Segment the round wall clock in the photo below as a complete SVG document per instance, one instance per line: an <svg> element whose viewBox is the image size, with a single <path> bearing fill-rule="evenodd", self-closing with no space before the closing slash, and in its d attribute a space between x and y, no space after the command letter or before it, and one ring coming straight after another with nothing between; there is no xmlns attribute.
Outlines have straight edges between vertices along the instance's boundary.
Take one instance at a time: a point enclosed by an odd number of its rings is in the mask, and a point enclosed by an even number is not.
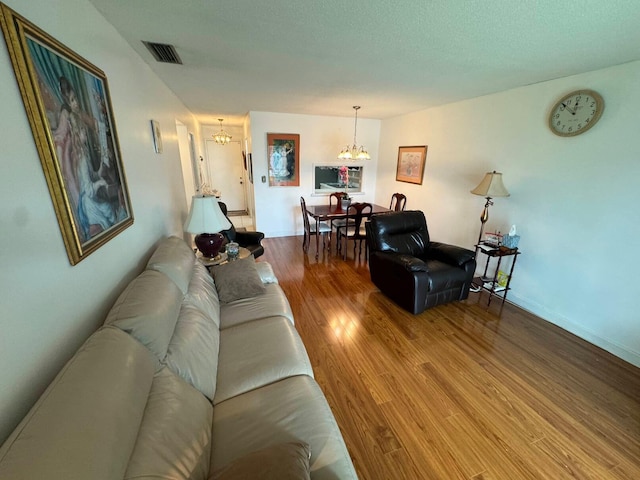
<svg viewBox="0 0 640 480"><path fill-rule="evenodd" d="M578 90L567 94L557 101L551 110L549 117L549 127L554 134L565 137L578 135L590 129L599 120L604 108L604 102L601 96L597 92L590 90Z"/></svg>

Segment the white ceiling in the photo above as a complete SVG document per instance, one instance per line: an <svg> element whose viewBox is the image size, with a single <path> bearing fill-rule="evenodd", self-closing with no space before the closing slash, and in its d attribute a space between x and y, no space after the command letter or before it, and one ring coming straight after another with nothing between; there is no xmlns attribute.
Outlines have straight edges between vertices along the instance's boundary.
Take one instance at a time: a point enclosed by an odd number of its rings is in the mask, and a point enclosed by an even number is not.
<svg viewBox="0 0 640 480"><path fill-rule="evenodd" d="M90 0L180 99L204 123L217 124L217 117L225 118L225 125L239 124L248 110L321 115L353 116L352 105L361 105L360 117L382 119L435 106L640 59L640 0L228 0ZM172 65L157 63L140 41L144 40L175 45L184 65Z"/></svg>

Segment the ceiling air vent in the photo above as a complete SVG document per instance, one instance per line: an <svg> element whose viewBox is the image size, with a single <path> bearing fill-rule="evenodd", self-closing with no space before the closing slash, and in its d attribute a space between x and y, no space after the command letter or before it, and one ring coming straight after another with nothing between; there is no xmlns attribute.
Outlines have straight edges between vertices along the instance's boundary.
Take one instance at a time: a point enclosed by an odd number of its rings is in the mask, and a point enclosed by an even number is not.
<svg viewBox="0 0 640 480"><path fill-rule="evenodd" d="M144 44L158 62L177 64L183 64L178 54L173 45L151 42L143 41L142 43Z"/></svg>

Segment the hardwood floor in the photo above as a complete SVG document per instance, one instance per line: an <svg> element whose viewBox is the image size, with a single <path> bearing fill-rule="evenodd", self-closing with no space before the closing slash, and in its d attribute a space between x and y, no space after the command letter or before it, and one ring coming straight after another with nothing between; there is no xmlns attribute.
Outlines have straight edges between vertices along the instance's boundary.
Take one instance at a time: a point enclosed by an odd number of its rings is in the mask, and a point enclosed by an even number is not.
<svg viewBox="0 0 640 480"><path fill-rule="evenodd" d="M486 306L486 294L471 294L468 300L437 307L415 316L403 311L379 292L371 282L365 260L354 260L352 249L346 262L335 254L322 253L316 262L314 242L307 256L302 253L302 237L265 238L265 255L260 259L270 262L292 306L298 330L309 352L316 378L327 397L361 479L512 479L640 479L640 370L598 348L512 305L493 302L489 310Z"/></svg>

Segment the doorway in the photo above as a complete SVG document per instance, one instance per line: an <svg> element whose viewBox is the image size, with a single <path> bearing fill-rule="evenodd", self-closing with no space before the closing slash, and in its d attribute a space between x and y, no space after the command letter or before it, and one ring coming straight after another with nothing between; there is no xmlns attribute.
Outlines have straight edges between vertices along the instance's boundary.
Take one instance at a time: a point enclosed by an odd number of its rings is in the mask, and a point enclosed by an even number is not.
<svg viewBox="0 0 640 480"><path fill-rule="evenodd" d="M205 140L208 172L212 188L220 191L221 195L219 199L226 204L229 212L244 212L246 215L247 208L244 170L243 165L241 145L239 141L232 141L226 145L218 145L212 140Z"/></svg>
<svg viewBox="0 0 640 480"><path fill-rule="evenodd" d="M193 134L188 131L186 126L176 119L176 125L179 153L185 191L185 196L187 211L190 207L191 199L198 187L197 177L196 176L197 166L194 161L195 153L195 148Z"/></svg>

